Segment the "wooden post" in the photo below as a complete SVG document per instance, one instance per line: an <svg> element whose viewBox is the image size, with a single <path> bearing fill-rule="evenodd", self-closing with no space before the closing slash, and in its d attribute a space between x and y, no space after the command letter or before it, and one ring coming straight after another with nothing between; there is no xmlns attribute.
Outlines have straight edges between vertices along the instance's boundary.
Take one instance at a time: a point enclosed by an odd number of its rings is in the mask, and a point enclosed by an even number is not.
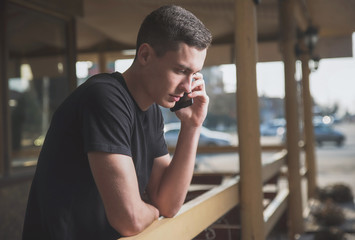
<svg viewBox="0 0 355 240"><path fill-rule="evenodd" d="M235 0L235 38L236 54L237 76L237 102L238 128L240 163L240 196L241 212L242 240L254 240L264 239L264 231L263 210L262 201L263 197L262 190L262 174L260 137L259 126L259 116L258 99L256 83L257 38L256 21L256 9L253 0Z"/></svg>
<svg viewBox="0 0 355 240"><path fill-rule="evenodd" d="M68 72L69 88L69 92L72 92L77 87L78 83L77 84L76 67L77 56L76 41L76 19L73 17L71 17L67 24L66 40L67 42L68 48L67 52L68 66Z"/></svg>
<svg viewBox="0 0 355 240"><path fill-rule="evenodd" d="M9 130L9 121L8 92L7 65L7 40L6 26L7 16L7 1L0 1L0 117L0 176L5 177L9 175L11 169L10 165L9 152L9 140L8 136Z"/></svg>
<svg viewBox="0 0 355 240"><path fill-rule="evenodd" d="M3 116L6 116L4 110L4 106L7 100L3 98L5 89L4 88L4 81L6 81L6 75L4 74L5 68L5 39L6 35L5 30L6 29L5 24L6 14L5 1L1 1L0 4L0 116L1 114L0 121L0 177L4 172L4 164L5 160L4 147L4 138L5 140L4 133L4 128L5 130Z"/></svg>
<svg viewBox="0 0 355 240"><path fill-rule="evenodd" d="M294 239L295 235L303 232L303 227L301 186L300 165L299 134L299 121L297 91L297 84L294 77L295 73L295 64L296 60L295 55L296 31L294 12L295 0L284 0L280 2L281 51L283 56L285 75L285 110L287 134L287 142L286 144L288 153L287 157L288 175L289 189L290 193L288 210L289 212L289 229L290 239Z"/></svg>
<svg viewBox="0 0 355 240"><path fill-rule="evenodd" d="M107 66L106 68L107 63L106 56L105 52L100 51L98 54L98 60L99 72L101 73L105 73L107 70Z"/></svg>
<svg viewBox="0 0 355 240"><path fill-rule="evenodd" d="M314 197L317 185L316 176L316 167L315 146L314 148L315 142L313 124L313 111L312 113L313 104L311 95L310 91L309 76L310 72L308 63L309 61L309 54L303 53L305 54L301 54L302 70L302 85L304 117L304 124L305 146L305 150L307 173L308 194L308 198Z"/></svg>

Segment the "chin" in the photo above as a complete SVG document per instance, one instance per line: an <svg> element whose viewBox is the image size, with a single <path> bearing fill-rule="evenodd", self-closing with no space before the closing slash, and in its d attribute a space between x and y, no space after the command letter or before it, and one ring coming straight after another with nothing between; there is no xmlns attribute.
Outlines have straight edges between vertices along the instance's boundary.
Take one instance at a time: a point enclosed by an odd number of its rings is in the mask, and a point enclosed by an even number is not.
<svg viewBox="0 0 355 240"><path fill-rule="evenodd" d="M171 108L175 106L175 102L166 102L164 101L157 104L165 108Z"/></svg>

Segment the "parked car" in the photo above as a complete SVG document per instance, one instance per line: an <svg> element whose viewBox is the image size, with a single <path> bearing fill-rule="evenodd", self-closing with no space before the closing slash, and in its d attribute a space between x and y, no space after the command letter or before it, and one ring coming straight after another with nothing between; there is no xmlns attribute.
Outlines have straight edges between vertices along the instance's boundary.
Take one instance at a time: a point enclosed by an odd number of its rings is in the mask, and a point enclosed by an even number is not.
<svg viewBox="0 0 355 240"><path fill-rule="evenodd" d="M345 139L346 139L344 134L341 132L336 130L329 125L323 124L318 124L320 125L315 125L314 128L315 140L319 146L322 146L324 142L332 142L336 144L338 146L342 146L344 143Z"/></svg>
<svg viewBox="0 0 355 240"><path fill-rule="evenodd" d="M207 128L202 126L199 142L199 146L231 146L233 141L232 142L232 137L230 134L222 132L217 131L213 131ZM169 124L165 124L164 133L165 131L165 139L168 146L176 146L177 141L180 129L180 123L167 123Z"/></svg>
<svg viewBox="0 0 355 240"><path fill-rule="evenodd" d="M341 132L336 130L331 126L333 125L325 124L315 124L314 127L314 134L315 142L316 142L318 146L322 146L325 142L337 144L335 145L339 146L339 147L343 145L346 139L345 135ZM282 141L286 141L286 130L282 137Z"/></svg>
<svg viewBox="0 0 355 240"><path fill-rule="evenodd" d="M274 119L266 123L260 125L260 135L263 136L280 136L284 133L285 127L286 122L284 118L276 118L278 119Z"/></svg>

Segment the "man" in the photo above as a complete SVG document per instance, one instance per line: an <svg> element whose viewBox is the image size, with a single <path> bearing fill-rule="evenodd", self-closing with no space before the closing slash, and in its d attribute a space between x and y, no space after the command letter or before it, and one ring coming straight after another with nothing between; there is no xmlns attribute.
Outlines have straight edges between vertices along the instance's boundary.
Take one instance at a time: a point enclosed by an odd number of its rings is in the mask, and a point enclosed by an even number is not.
<svg viewBox="0 0 355 240"><path fill-rule="evenodd" d="M29 198L22 239L116 239L122 236L130 236L141 232L160 216L173 217L183 204L193 172L200 130L207 113L208 101L202 76L199 72L203 66L207 49L211 42L211 34L193 14L178 6L164 6L149 14L142 24L137 39L137 50L135 59L131 67L125 73L101 74L92 77L74 91L57 110L52 119L39 159ZM176 115L181 121L181 128L174 156L171 160L164 139L162 115L158 105L169 108L173 107L186 91L194 101L193 105L177 111Z"/></svg>

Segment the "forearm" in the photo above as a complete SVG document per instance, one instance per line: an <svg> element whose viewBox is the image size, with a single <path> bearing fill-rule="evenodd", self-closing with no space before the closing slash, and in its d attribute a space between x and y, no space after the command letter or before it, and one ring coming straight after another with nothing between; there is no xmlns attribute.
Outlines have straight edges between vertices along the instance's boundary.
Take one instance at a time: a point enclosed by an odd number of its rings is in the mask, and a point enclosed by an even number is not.
<svg viewBox="0 0 355 240"><path fill-rule="evenodd" d="M164 172L160 185L154 199L154 203L158 208L161 214L168 217L175 215L182 205L185 199L191 180L193 173L195 163L196 153L201 127L191 127L182 125L181 128L175 152L171 162Z"/></svg>
<svg viewBox="0 0 355 240"><path fill-rule="evenodd" d="M191 92L188 96L194 99L194 103L189 107L178 110L176 113L181 122L180 132L177 144L173 158L171 162L167 161L166 157L156 160L153 167L154 172L151 177L148 191L152 199L153 204L157 207L162 215L169 217L174 216L181 207L186 197L193 173L195 163L196 153L202 125L207 114L209 98L208 97L205 90L205 86L202 74L198 73L194 73L192 76L194 80L191 84Z"/></svg>
<svg viewBox="0 0 355 240"><path fill-rule="evenodd" d="M119 232L124 236L131 236L135 235L139 233L145 229L154 221L159 218L159 211L154 206L149 204L142 201L137 206L133 207L124 219L115 217L114 219L109 219L110 224Z"/></svg>
<svg viewBox="0 0 355 240"><path fill-rule="evenodd" d="M91 170L102 199L104 205L107 218L111 226L124 236L129 236L137 234L143 230L159 217L159 212L157 208L143 201L139 193L138 184L132 159L128 156L116 154L112 154L101 152L90 152L88 155Z"/></svg>

